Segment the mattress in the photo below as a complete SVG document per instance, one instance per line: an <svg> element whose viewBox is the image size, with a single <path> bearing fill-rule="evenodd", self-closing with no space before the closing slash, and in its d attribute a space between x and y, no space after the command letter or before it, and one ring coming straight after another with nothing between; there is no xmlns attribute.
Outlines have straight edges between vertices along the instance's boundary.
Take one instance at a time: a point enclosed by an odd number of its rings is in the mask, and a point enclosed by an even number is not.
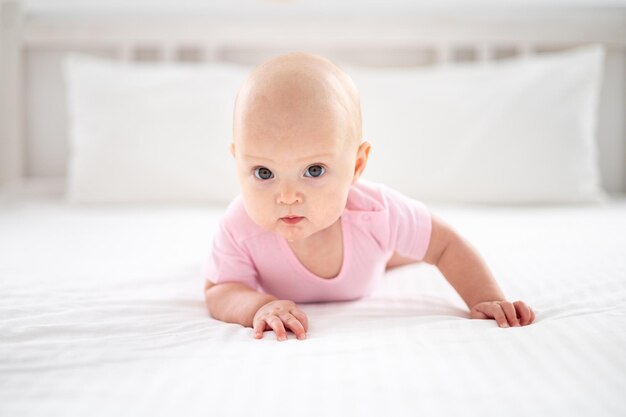
<svg viewBox="0 0 626 417"><path fill-rule="evenodd" d="M370 297L350 302L301 305L310 321L308 339L279 342L267 331L263 340L254 340L251 329L210 319L204 305L200 271L224 207L200 206L69 206L55 194L4 199L0 204L0 416L278 416L287 415L310 416L527 416L531 415L626 416L626 199L598 205L564 206L434 206L429 207L456 228L482 253L508 298L527 302L536 311L536 323L520 328L498 328L493 320L470 320L464 303L435 267L422 263L391 269Z"/></svg>

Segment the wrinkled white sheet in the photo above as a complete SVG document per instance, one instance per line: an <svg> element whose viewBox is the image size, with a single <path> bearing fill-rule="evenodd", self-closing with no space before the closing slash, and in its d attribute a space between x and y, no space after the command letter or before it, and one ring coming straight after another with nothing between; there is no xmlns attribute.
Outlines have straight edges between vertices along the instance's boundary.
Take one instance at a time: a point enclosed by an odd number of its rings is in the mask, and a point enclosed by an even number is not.
<svg viewBox="0 0 626 417"><path fill-rule="evenodd" d="M523 299L537 311L537 323L523 328L499 329L492 320L468 320L464 303L435 268L424 263L392 270L372 297L354 302L302 305L311 322L307 340L278 342L269 331L261 341L253 340L250 329L209 319L204 308L200 268L223 208L195 206L115 206L69 207L54 197L7 200L0 204L0 416L282 416L449 416L626 415L626 229L626 204L624 200L600 206L506 207L437 206L430 209L451 223L480 249L510 300Z"/></svg>

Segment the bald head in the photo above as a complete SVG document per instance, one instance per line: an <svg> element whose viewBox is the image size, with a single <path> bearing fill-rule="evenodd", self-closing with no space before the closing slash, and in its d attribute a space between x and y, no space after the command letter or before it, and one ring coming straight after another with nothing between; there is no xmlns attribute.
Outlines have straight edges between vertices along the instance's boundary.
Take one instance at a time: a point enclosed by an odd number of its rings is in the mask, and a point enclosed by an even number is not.
<svg viewBox="0 0 626 417"><path fill-rule="evenodd" d="M297 140L300 134L289 135L296 132L295 125L306 128L318 126L322 124L333 124L338 127L337 140L343 140L346 145L357 146L361 139L361 114L358 91L348 75L326 58L308 53L288 53L271 59L259 65L250 73L241 86L235 102L233 125L234 142L258 138L266 139L268 135L276 137L280 136L279 140Z"/></svg>

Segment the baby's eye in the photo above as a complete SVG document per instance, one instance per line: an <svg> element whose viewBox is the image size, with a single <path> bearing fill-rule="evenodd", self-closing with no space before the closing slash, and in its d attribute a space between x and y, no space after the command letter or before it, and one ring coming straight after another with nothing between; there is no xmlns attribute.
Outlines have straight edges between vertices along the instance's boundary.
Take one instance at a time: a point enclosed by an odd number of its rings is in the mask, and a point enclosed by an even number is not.
<svg viewBox="0 0 626 417"><path fill-rule="evenodd" d="M319 165L313 165L309 167L308 167L306 173L305 171L305 176L312 177L320 177L325 172L325 168L323 166ZM309 175L306 174L311 174Z"/></svg>
<svg viewBox="0 0 626 417"><path fill-rule="evenodd" d="M273 173L268 169L264 167L259 167L255 168L254 173L255 177L261 180L265 180L269 179L273 177Z"/></svg>

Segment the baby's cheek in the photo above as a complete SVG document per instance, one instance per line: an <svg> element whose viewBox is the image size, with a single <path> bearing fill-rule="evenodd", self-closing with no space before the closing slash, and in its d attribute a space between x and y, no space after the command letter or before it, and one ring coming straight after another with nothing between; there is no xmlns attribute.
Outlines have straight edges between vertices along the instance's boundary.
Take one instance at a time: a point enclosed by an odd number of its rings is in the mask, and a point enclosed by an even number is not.
<svg viewBox="0 0 626 417"><path fill-rule="evenodd" d="M252 220L258 225L264 228L271 228L273 224L275 219L272 219L272 215L268 212L267 203L263 199L259 198L249 195L244 195L244 205L247 213Z"/></svg>
<svg viewBox="0 0 626 417"><path fill-rule="evenodd" d="M278 219L273 211L267 210L267 208L259 208L255 214L255 218L256 216L255 222L265 229L270 229L274 228Z"/></svg>
<svg viewBox="0 0 626 417"><path fill-rule="evenodd" d="M334 221L342 214L346 205L347 195L347 191L340 189L336 189L324 195L319 204L315 204L315 206L320 212L319 214L327 219L332 223Z"/></svg>

